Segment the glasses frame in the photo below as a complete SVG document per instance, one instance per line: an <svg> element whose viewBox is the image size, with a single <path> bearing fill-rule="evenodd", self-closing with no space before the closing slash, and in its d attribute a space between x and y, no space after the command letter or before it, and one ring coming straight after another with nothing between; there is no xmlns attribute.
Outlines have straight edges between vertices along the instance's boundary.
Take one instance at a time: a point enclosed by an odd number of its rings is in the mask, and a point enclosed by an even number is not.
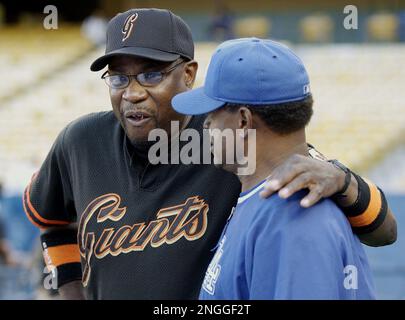
<svg viewBox="0 0 405 320"><path fill-rule="evenodd" d="M141 86L146 87L153 87L158 85L164 80L165 76L177 68L177 67L186 62L185 60L180 60L179 62L165 70L159 71L153 71L143 72L136 74L133 75L120 73L118 74L108 75L109 70L105 71L101 77L111 89L123 89L127 88L130 84L132 79L136 78L136 80ZM151 85L145 85L140 82L138 78L141 75L146 74L149 73L160 73L162 77L160 81L158 83ZM108 78L113 76L126 76L129 80L127 85L123 87L120 87L116 88L111 86L108 82Z"/></svg>

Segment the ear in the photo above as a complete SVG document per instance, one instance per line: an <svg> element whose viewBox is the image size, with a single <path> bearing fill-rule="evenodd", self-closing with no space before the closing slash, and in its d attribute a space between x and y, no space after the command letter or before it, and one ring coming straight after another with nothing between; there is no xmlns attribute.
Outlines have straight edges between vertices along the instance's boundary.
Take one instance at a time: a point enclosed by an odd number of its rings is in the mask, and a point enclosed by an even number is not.
<svg viewBox="0 0 405 320"><path fill-rule="evenodd" d="M253 129L253 115L250 109L244 106L242 107L240 107L238 111L239 121L238 120L239 129L245 129L243 130Z"/></svg>
<svg viewBox="0 0 405 320"><path fill-rule="evenodd" d="M184 76L184 81L187 88L193 88L197 72L198 68L198 63L195 61L193 60L185 63Z"/></svg>
<svg viewBox="0 0 405 320"><path fill-rule="evenodd" d="M246 139L248 130L253 128L253 115L250 109L246 107L240 107L238 111L238 129L237 127L241 139Z"/></svg>

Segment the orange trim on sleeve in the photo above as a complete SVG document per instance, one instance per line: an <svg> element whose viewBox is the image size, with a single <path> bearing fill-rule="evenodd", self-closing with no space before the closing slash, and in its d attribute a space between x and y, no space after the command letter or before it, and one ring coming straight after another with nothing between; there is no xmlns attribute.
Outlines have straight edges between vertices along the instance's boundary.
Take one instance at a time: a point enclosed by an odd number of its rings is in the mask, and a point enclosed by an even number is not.
<svg viewBox="0 0 405 320"><path fill-rule="evenodd" d="M35 209L32 204L30 200L30 196L29 195L32 183L36 177L37 177L38 173L35 173L32 177L32 178L27 188L26 187L25 195L29 210L29 212L24 204L24 208L29 219L35 225L39 227L44 228L44 226L41 226L34 222L32 218L28 216L32 215L41 222L45 224L56 225L65 225L70 224L70 222L58 220L51 220L43 218Z"/></svg>
<svg viewBox="0 0 405 320"><path fill-rule="evenodd" d="M78 244L69 244L67 245L61 245L44 249L43 253L45 262L48 267L57 267L64 264L81 262L80 257L79 248Z"/></svg>
<svg viewBox="0 0 405 320"><path fill-rule="evenodd" d="M370 201L368 206L366 210L361 214L357 216L353 217L348 217L350 223L352 227L362 227L370 225L377 218L382 206L381 194L377 188L372 182L366 181L370 189Z"/></svg>
<svg viewBox="0 0 405 320"><path fill-rule="evenodd" d="M23 208L26 215L30 222L35 226L41 229L45 229L46 227L39 224L33 220L30 214L27 209L25 202L25 190L24 193L22 200L23 202Z"/></svg>

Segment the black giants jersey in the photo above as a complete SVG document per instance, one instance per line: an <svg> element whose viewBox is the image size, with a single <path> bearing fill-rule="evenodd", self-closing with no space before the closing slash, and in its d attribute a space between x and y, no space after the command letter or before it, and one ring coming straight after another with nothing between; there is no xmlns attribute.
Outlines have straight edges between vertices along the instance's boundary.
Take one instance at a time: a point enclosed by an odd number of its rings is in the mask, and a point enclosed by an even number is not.
<svg viewBox="0 0 405 320"><path fill-rule="evenodd" d="M78 236L83 276L82 280L90 299L197 299L206 268L212 257L212 252L240 192L240 184L236 176L210 165L152 165L132 152L123 129L112 112L102 112L83 117L73 122L64 129L58 137L40 170L33 178L25 193L24 204L30 220L41 228L78 222ZM194 117L188 127L202 131L203 117Z"/></svg>

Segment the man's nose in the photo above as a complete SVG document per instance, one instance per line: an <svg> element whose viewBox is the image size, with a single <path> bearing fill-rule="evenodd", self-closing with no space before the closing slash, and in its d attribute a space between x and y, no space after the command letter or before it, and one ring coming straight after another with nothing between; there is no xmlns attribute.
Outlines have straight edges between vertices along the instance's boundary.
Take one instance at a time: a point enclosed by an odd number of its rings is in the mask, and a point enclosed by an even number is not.
<svg viewBox="0 0 405 320"><path fill-rule="evenodd" d="M124 99L132 103L134 103L145 100L148 96L148 92L147 91L144 87L140 85L136 79L132 78L129 85L128 86L125 90L123 94L123 99Z"/></svg>

